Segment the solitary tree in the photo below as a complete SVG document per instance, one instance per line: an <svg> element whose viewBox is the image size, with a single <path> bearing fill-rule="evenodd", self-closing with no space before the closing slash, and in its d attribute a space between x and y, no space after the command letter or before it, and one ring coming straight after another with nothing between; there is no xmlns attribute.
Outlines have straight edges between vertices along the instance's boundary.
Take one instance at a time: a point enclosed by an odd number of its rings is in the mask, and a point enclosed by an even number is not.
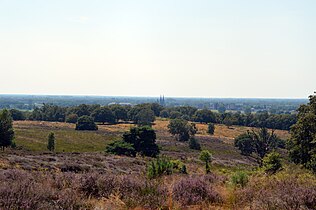
<svg viewBox="0 0 316 210"><path fill-rule="evenodd" d="M144 156L156 157L159 153L159 148L157 144L156 143L156 134L154 130L150 127L148 126L142 126L144 127L139 127L131 128L129 132L125 132L123 135L123 139L121 140L110 143L106 148L106 152L107 152L119 155L136 156L137 153Z"/></svg>
<svg viewBox="0 0 316 210"><path fill-rule="evenodd" d="M209 123L208 126L208 131L207 131L210 135L214 135L215 129L215 125L213 123Z"/></svg>
<svg viewBox="0 0 316 210"><path fill-rule="evenodd" d="M243 155L250 155L253 151L257 156L257 160L260 165L262 165L262 160L265 156L267 154L277 148L278 146L279 139L273 131L270 133L267 128L262 128L257 132L253 130L249 132L242 134L235 139L235 146L238 147Z"/></svg>
<svg viewBox="0 0 316 210"><path fill-rule="evenodd" d="M183 119L173 119L171 120L170 121L168 127L170 133L173 135L177 136L177 139L180 141L188 141L190 138L191 137L195 135L197 131L195 124L187 123L189 122Z"/></svg>
<svg viewBox="0 0 316 210"><path fill-rule="evenodd" d="M47 148L49 151L53 151L54 153L55 149L55 137L53 132L51 132L48 136L48 141Z"/></svg>
<svg viewBox="0 0 316 210"><path fill-rule="evenodd" d="M156 143L156 134L154 130L151 127L147 126L141 126L143 127L139 127L131 128L129 132L124 133L123 137L123 141L128 142L126 143L132 144L135 149L135 151L141 155L145 156L156 157L159 153L159 148L157 144Z"/></svg>
<svg viewBox="0 0 316 210"><path fill-rule="evenodd" d="M200 154L200 160L206 163L205 164L206 173L209 173L210 171L210 164L212 161L212 156L211 152L210 152L207 150L202 150Z"/></svg>
<svg viewBox="0 0 316 210"><path fill-rule="evenodd" d="M12 119L8 110L7 111L6 109L1 112L0 113L0 146L4 151L4 148L12 145L14 136L14 132L12 124Z"/></svg>
<svg viewBox="0 0 316 210"><path fill-rule="evenodd" d="M84 116L79 117L76 125L76 130L98 130L98 128L94 121L92 117L84 115Z"/></svg>

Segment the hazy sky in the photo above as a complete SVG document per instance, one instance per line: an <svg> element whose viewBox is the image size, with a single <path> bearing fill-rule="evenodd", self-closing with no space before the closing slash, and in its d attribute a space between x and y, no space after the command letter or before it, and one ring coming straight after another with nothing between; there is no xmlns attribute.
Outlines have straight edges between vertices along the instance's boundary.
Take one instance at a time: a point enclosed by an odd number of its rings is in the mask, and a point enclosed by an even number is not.
<svg viewBox="0 0 316 210"><path fill-rule="evenodd" d="M316 90L316 0L310 0L110 0L0 0L0 93L49 94L72 94L156 96L162 94L169 96L244 97L260 97L305 98Z"/></svg>

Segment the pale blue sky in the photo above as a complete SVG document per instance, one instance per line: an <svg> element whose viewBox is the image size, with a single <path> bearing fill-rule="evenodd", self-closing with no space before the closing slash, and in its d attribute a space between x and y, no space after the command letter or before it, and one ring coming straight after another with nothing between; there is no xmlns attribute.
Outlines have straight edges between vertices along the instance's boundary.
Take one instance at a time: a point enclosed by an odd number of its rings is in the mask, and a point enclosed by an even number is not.
<svg viewBox="0 0 316 210"><path fill-rule="evenodd" d="M316 0L164 0L117 0L113 1L95 0L0 0L0 70L1 74L0 93L108 95L125 95L154 96L162 94L170 96L239 97L258 97L305 98L316 90L316 68L315 59L316 41Z"/></svg>

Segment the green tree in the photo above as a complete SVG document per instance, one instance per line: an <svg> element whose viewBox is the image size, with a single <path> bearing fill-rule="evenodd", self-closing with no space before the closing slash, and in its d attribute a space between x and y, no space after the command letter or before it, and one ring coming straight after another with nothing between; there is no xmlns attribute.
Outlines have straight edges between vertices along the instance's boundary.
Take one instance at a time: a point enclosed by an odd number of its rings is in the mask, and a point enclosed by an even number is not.
<svg viewBox="0 0 316 210"><path fill-rule="evenodd" d="M212 155L210 151L206 150L202 150L200 154L200 157L199 157L201 161L205 162L205 167L207 175L209 172L210 174L210 165L212 161Z"/></svg>
<svg viewBox="0 0 316 210"><path fill-rule="evenodd" d="M65 122L70 123L76 123L78 119L78 118L77 114L68 114L66 117Z"/></svg>
<svg viewBox="0 0 316 210"><path fill-rule="evenodd" d="M25 116L23 112L19 110L15 109L11 109L10 112L10 114L13 120L17 121L20 120L25 120Z"/></svg>
<svg viewBox="0 0 316 210"><path fill-rule="evenodd" d="M298 110L297 123L291 127L291 138L288 144L289 154L291 160L297 164L301 164L308 168L313 170L315 164L316 154L316 95L311 95L309 98L309 103L306 105L301 105Z"/></svg>
<svg viewBox="0 0 316 210"><path fill-rule="evenodd" d="M94 119L95 122L101 122L103 125L106 121L108 123L115 123L116 119L116 118L113 112L107 107L101 107L94 110L91 115Z"/></svg>
<svg viewBox="0 0 316 210"><path fill-rule="evenodd" d="M163 106L159 105L161 104L155 103L151 103L150 106L151 110L153 111L155 116L159 117L160 116L160 112L163 110Z"/></svg>
<svg viewBox="0 0 316 210"><path fill-rule="evenodd" d="M254 144L254 152L257 154L258 158L258 162L261 166L262 163L262 160L266 154L267 154L276 149L278 144L278 138L274 132L274 130L270 133L267 128L261 128L258 132L252 131L252 135Z"/></svg>
<svg viewBox="0 0 316 210"><path fill-rule="evenodd" d="M54 153L55 149L55 137L53 132L51 132L48 136L48 141L47 148L49 151L53 151Z"/></svg>
<svg viewBox="0 0 316 210"><path fill-rule="evenodd" d="M263 158L263 168L265 171L266 172L270 174L273 174L280 170L282 167L281 159L281 155L279 153L275 152L272 152L268 154Z"/></svg>
<svg viewBox="0 0 316 210"><path fill-rule="evenodd" d="M128 113L129 119L139 125L151 125L155 120L155 114L153 110L151 108L151 104L140 104L133 107L132 107Z"/></svg>
<svg viewBox="0 0 316 210"><path fill-rule="evenodd" d="M136 156L136 152L134 146L133 148L133 144L128 143L122 140L118 140L120 141L116 141L109 143L106 147L106 152L109 153L119 155L123 155L135 157Z"/></svg>
<svg viewBox="0 0 316 210"><path fill-rule="evenodd" d="M168 127L170 133L173 135L177 136L177 139L180 141L188 141L190 138L191 137L195 135L197 131L195 124L191 123L187 123L189 122L183 119L173 119L171 120L170 121Z"/></svg>
<svg viewBox="0 0 316 210"><path fill-rule="evenodd" d="M209 110L205 109L201 110L197 110L195 113L194 120L197 122L204 123L208 123L212 122L214 123L216 118L213 112Z"/></svg>
<svg viewBox="0 0 316 210"><path fill-rule="evenodd" d="M215 129L215 125L212 123L208 123L208 128L207 132L211 135L214 135Z"/></svg>
<svg viewBox="0 0 316 210"><path fill-rule="evenodd" d="M235 139L235 146L239 148L241 151L241 153L245 155L250 155L253 151L257 156L257 160L260 165L262 165L262 160L266 154L270 153L272 151L277 148L279 143L279 139L273 131L270 133L267 128L262 128L257 132L253 130L249 132L242 134Z"/></svg>
<svg viewBox="0 0 316 210"><path fill-rule="evenodd" d="M120 120L126 121L128 118L128 113L126 109L127 108L125 108L121 105L114 104L116 105L111 105L110 108L113 113L114 113L117 123Z"/></svg>
<svg viewBox="0 0 316 210"><path fill-rule="evenodd" d="M153 111L150 109L143 109L141 110L137 113L136 118L137 119L136 122L137 124L142 126L146 125L151 126L152 124L155 120L155 116L154 111Z"/></svg>
<svg viewBox="0 0 316 210"><path fill-rule="evenodd" d="M160 112L160 117L165 118L169 118L169 111L165 109Z"/></svg>
<svg viewBox="0 0 316 210"><path fill-rule="evenodd" d="M240 150L242 155L244 155L248 156L252 154L253 151L254 153L254 144L253 139L250 133L245 133L241 134L235 138L234 143L235 147L236 147Z"/></svg>
<svg viewBox="0 0 316 210"><path fill-rule="evenodd" d="M147 126L141 126L143 127L139 127L131 128L130 131L123 134L123 141L133 145L135 151L141 155L145 156L156 157L159 153L159 148L157 144L156 143L156 134L154 130L151 127Z"/></svg>
<svg viewBox="0 0 316 210"><path fill-rule="evenodd" d="M76 124L76 128L74 129L79 130L98 130L98 128L94 121L92 117L88 116L84 116L86 115L79 117L77 122Z"/></svg>
<svg viewBox="0 0 316 210"><path fill-rule="evenodd" d="M174 119L181 118L182 115L181 112L177 111L171 111L170 114L170 119Z"/></svg>
<svg viewBox="0 0 316 210"><path fill-rule="evenodd" d="M13 143L14 136L14 132L12 123L12 119L8 110L4 109L6 110L1 111L0 114L0 146L4 151L4 148L12 145Z"/></svg>

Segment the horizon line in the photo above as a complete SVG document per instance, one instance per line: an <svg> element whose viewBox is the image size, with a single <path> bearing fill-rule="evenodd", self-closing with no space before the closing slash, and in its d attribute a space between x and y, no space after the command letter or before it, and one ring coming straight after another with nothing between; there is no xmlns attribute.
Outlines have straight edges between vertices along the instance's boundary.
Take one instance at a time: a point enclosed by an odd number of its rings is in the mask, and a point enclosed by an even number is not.
<svg viewBox="0 0 316 210"><path fill-rule="evenodd" d="M123 97L144 98L159 98L159 95L107 95L87 94L55 94L31 93L33 94L25 93L0 93L0 96L10 95L21 96L67 96L88 97ZM168 96L164 95L165 98L179 98L206 99L267 99L274 99L293 100L308 100L308 98L290 97L229 97L209 96Z"/></svg>

